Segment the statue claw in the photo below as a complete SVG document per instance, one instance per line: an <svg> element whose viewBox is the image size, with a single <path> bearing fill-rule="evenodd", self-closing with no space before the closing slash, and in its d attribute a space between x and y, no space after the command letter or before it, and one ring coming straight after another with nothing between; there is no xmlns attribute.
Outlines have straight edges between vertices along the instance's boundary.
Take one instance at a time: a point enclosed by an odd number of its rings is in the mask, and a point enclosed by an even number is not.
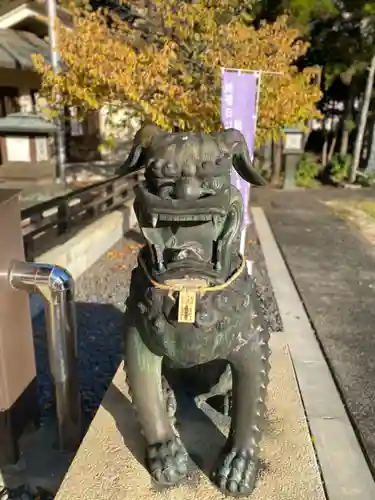
<svg viewBox="0 0 375 500"><path fill-rule="evenodd" d="M159 485L166 486L173 486L182 480L187 474L187 454L182 446L178 441L176 437L175 437L170 440L152 445L148 447L148 466L152 477Z"/></svg>
<svg viewBox="0 0 375 500"><path fill-rule="evenodd" d="M222 492L230 496L248 496L254 489L257 477L257 462L253 459L251 451L243 449L231 449L230 451L222 456L220 464L213 474L212 480Z"/></svg>

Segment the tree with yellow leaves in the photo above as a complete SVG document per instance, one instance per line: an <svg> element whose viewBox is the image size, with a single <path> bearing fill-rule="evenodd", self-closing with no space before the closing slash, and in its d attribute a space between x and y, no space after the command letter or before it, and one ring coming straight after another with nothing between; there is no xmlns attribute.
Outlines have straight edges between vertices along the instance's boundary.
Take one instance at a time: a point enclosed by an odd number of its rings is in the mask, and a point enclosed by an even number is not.
<svg viewBox="0 0 375 500"><path fill-rule="evenodd" d="M302 124L318 114L314 105L320 98L320 91L316 81L316 69L310 68L300 72L293 63L306 53L309 45L298 39L298 31L287 26L286 18L281 18L272 24L264 24L258 30L248 24L237 0L198 0L191 2L176 0L154 0L147 13L142 11L130 22L105 9L96 10L73 7L74 30L58 25L59 51L65 67L59 74L54 74L50 66L39 56L34 57L35 67L42 76L42 90L52 106L59 100L59 105L75 106L85 111L120 102L134 108L139 114L165 129L200 130L211 132L220 128L220 108L221 68L225 67L281 73L278 75L265 75L263 79L257 128L257 145L272 137L277 137L281 128L291 125Z"/></svg>

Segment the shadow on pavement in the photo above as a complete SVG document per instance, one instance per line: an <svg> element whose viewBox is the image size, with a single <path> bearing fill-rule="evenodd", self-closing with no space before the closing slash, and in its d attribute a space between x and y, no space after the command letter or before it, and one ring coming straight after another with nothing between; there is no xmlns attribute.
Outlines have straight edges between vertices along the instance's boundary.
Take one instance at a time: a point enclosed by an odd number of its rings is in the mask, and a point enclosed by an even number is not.
<svg viewBox="0 0 375 500"><path fill-rule="evenodd" d="M110 304L76 302L78 335L79 374L85 429L89 425L99 406L105 394L122 359L123 345L123 312ZM34 320L33 325L36 356L39 396L41 406L42 420L47 419L54 415L53 390L51 378L49 372L48 353L44 315L40 314Z"/></svg>

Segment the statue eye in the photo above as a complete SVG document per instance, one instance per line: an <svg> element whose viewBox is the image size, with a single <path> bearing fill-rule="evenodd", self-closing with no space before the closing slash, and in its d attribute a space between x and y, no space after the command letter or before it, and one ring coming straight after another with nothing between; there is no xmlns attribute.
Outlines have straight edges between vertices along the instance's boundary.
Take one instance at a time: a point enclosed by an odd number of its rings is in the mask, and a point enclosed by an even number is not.
<svg viewBox="0 0 375 500"><path fill-rule="evenodd" d="M201 166L201 171L206 175L207 175L213 172L214 168L214 163L212 162L206 161L208 162L203 162Z"/></svg>
<svg viewBox="0 0 375 500"><path fill-rule="evenodd" d="M160 171L162 168L164 164L164 161L159 159L159 160L154 161L154 166L155 170Z"/></svg>
<svg viewBox="0 0 375 500"><path fill-rule="evenodd" d="M193 164L188 164L184 166L182 170L183 171L183 175L189 177L194 177L196 174L196 170L197 172L196 166Z"/></svg>
<svg viewBox="0 0 375 500"><path fill-rule="evenodd" d="M176 175L176 171L175 166L169 163L164 166L163 171L164 176L169 177Z"/></svg>

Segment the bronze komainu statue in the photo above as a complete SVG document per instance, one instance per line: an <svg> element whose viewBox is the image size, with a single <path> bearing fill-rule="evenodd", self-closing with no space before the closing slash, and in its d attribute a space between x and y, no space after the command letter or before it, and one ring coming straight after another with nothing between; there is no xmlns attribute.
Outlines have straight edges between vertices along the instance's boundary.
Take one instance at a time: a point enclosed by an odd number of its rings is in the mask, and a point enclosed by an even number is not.
<svg viewBox="0 0 375 500"><path fill-rule="evenodd" d="M200 133L167 133L150 124L138 131L131 153L120 171L125 174L144 168L145 180L137 187L134 207L139 225L147 243L140 251L137 266L132 273L127 309L125 341L125 366L132 398L147 446L147 466L154 480L161 485L174 485L187 475L187 454L173 427L170 410L173 406L170 391L167 399L161 364L181 369L205 368L213 360L225 360L225 365L206 392L195 399L198 403L214 395L231 395L231 425L229 435L211 477L213 481L223 492L232 495L247 495L253 490L257 474L259 446L264 418L269 366L268 332L259 306L253 279L248 273L244 259L239 250L243 211L241 193L229 183L232 164L242 177L252 183L263 183L262 177L252 168L246 143L241 133L233 129L211 135Z"/></svg>

